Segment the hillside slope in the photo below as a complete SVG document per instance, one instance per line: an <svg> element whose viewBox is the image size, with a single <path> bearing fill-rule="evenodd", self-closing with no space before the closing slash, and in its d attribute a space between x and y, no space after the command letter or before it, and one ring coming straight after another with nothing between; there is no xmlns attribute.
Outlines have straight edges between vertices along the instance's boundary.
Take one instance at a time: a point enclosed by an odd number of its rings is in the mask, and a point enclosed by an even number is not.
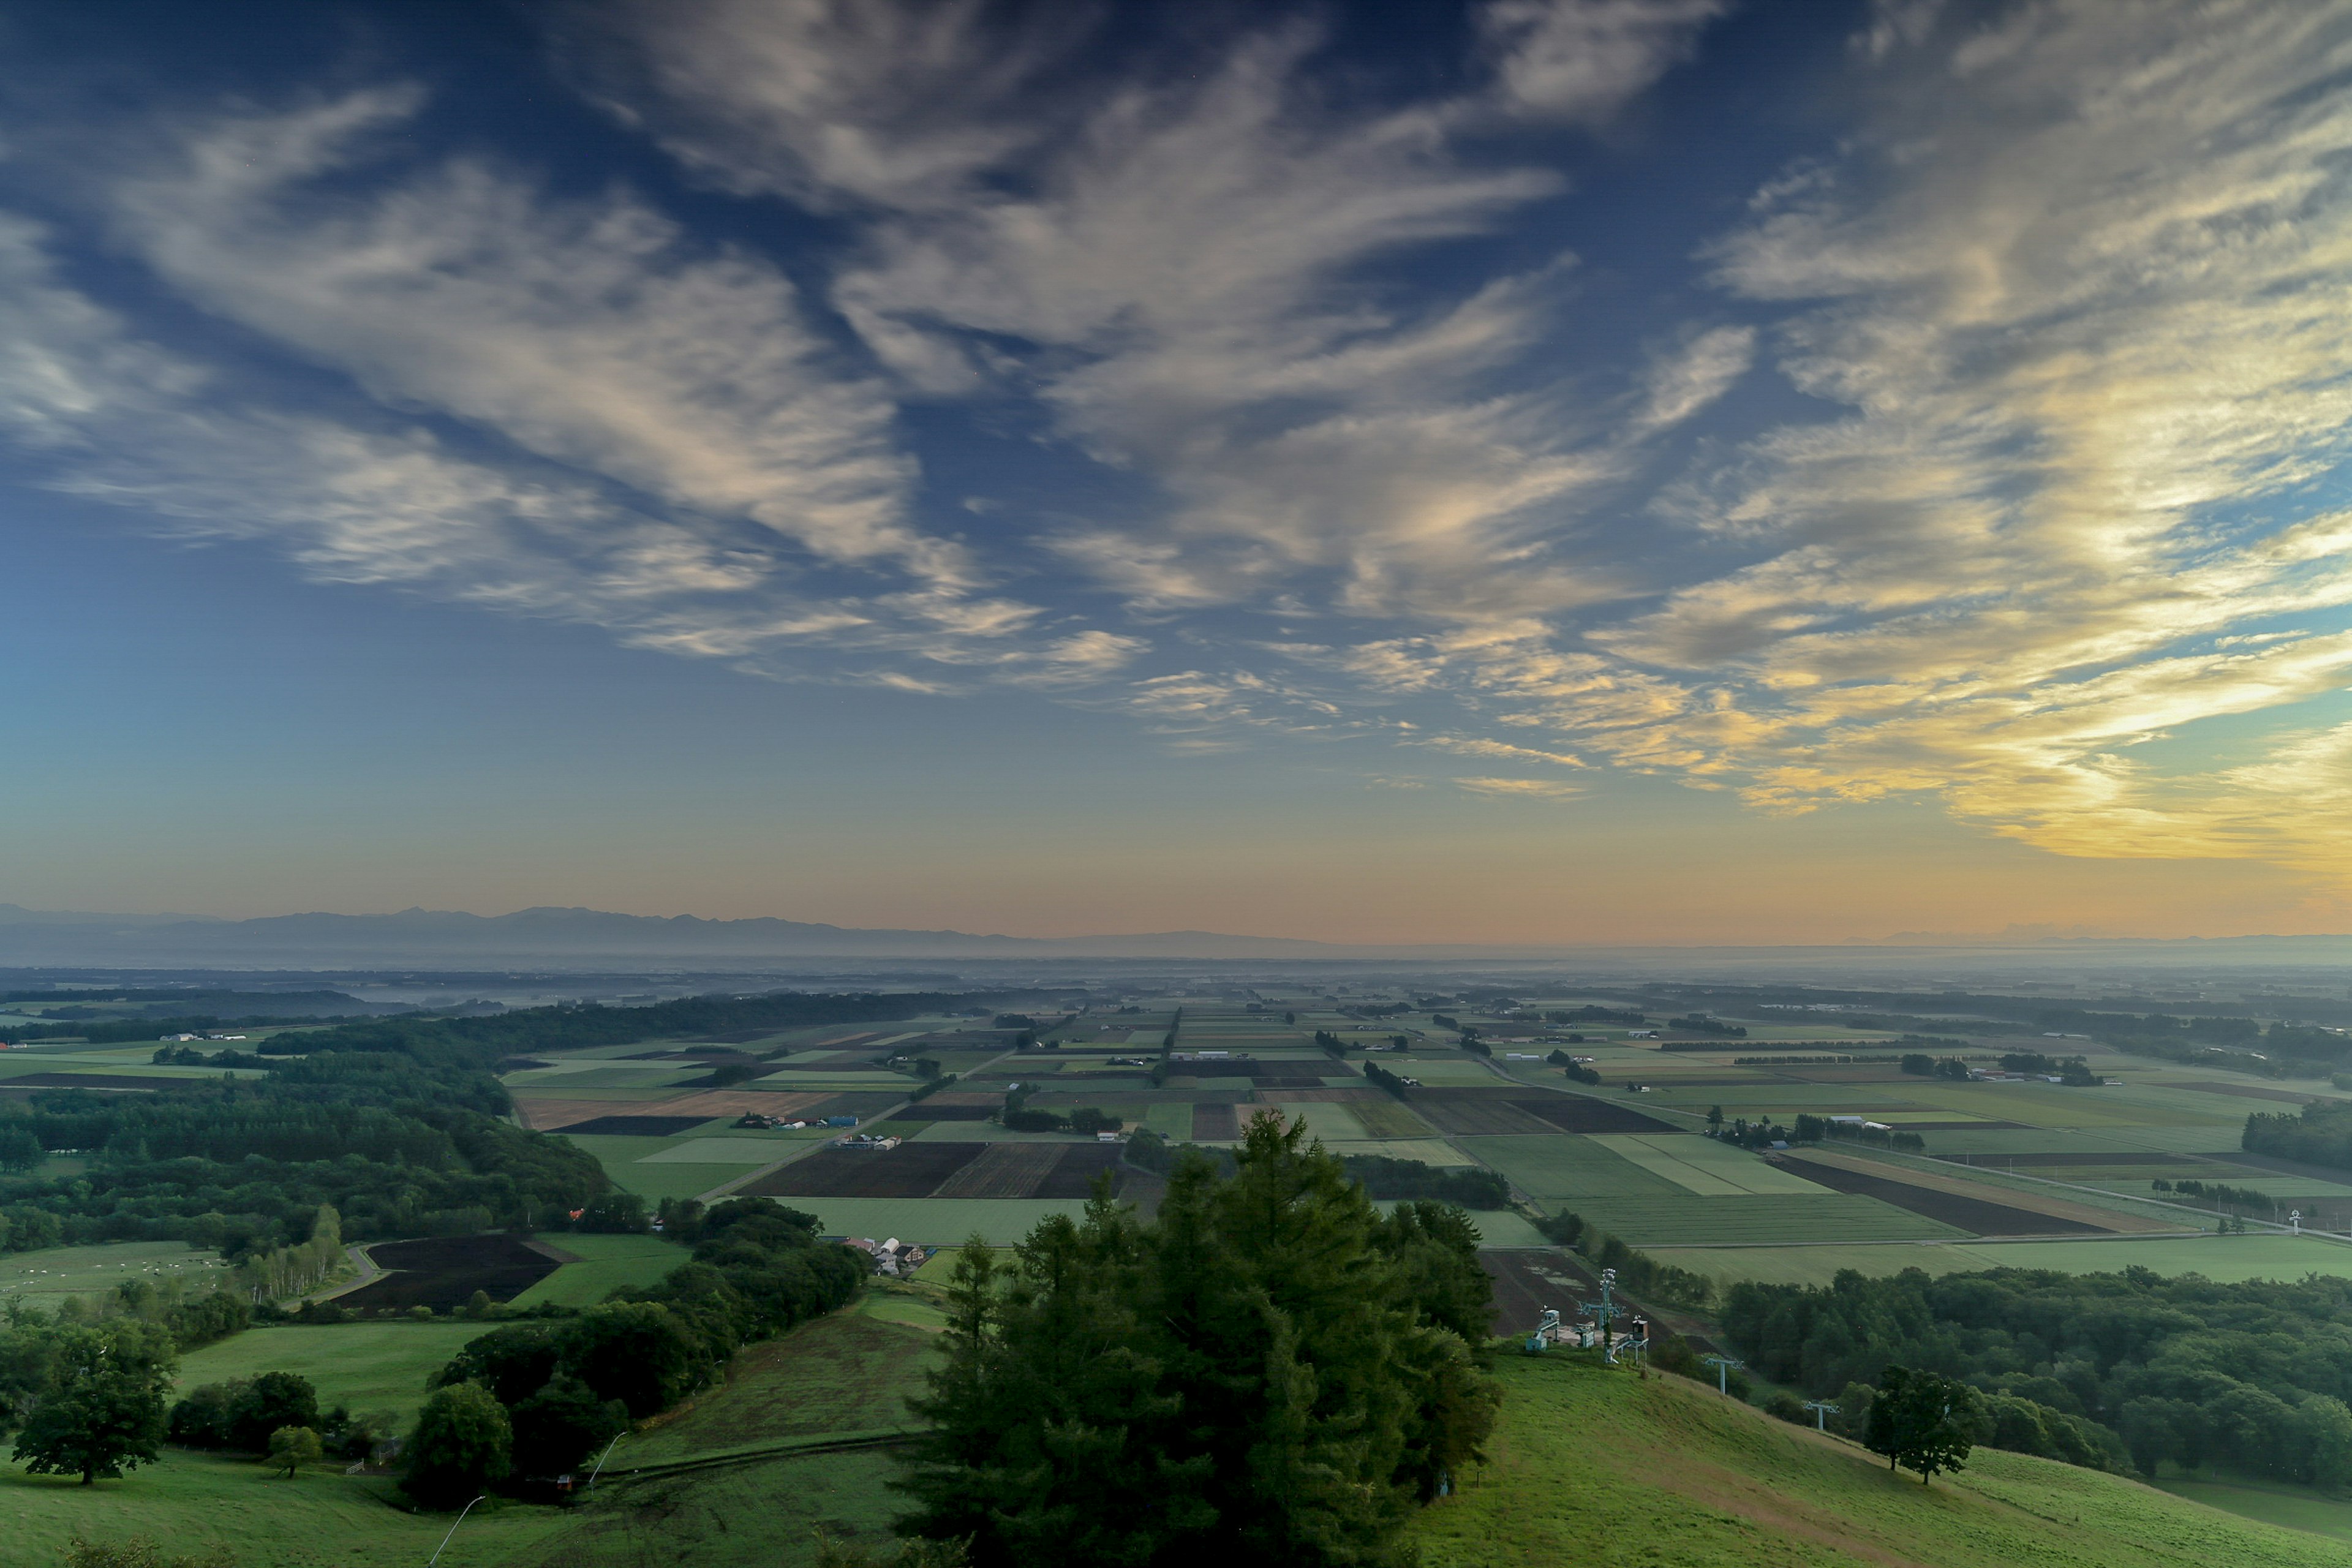
<svg viewBox="0 0 2352 1568"><path fill-rule="evenodd" d="M2237 1568L2341 1568L2340 1542L2222 1513L2127 1479L1993 1450L1979 1450L1959 1476L1939 1476L1930 1489L1849 1443L1790 1426L1680 1378L1641 1381L1558 1352L1541 1359L1507 1355L1498 1370L1509 1391L1488 1464L1412 1526L1429 1568L1507 1568L1595 1563L1710 1568L1719 1564L1919 1564L1926 1568L2092 1568L2227 1563Z"/></svg>

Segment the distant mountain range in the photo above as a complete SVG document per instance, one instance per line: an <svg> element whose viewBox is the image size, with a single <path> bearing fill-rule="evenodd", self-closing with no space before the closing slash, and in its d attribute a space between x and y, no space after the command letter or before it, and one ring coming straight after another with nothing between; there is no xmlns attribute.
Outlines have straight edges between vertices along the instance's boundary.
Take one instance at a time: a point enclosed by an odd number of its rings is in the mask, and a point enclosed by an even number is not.
<svg viewBox="0 0 2352 1568"><path fill-rule="evenodd" d="M122 916L31 910L0 903L0 966L121 963L211 965L375 966L426 963L785 961L813 958L1331 958L1365 951L1306 941L1189 931L1045 939L937 931L849 928L772 918L730 920L631 915L576 908L537 907L498 916L412 909L390 914L355 915L313 912L235 921L177 915Z"/></svg>
<svg viewBox="0 0 2352 1568"><path fill-rule="evenodd" d="M1194 931L1040 938L932 930L851 928L772 918L728 920L633 915L578 908L536 907L498 916L415 909L386 914L303 913L241 920L176 914L121 915L32 910L0 902L0 967L383 968L441 965L595 969L632 966L793 965L814 961L1054 960L1382 961L1442 964L1545 962L1697 974L1791 971L2079 966L2340 966L2352 964L2352 936L2328 935L2149 940L2013 928L1997 936L1906 932L1885 942L1810 946L1597 946L1470 944L1361 945Z"/></svg>

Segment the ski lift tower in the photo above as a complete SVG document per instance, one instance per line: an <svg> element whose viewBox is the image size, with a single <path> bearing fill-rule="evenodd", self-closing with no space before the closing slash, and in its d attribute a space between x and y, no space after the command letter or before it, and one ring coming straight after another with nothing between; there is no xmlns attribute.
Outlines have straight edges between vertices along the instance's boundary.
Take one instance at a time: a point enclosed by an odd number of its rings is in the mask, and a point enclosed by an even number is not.
<svg viewBox="0 0 2352 1568"><path fill-rule="evenodd" d="M1579 1302L1580 1310L1587 1316L1593 1318L1601 1327L1604 1360L1614 1365L1614 1356L1611 1342L1610 1323L1623 1311L1613 1302L1613 1290L1617 1272L1612 1268L1604 1268L1601 1274L1601 1298L1600 1302Z"/></svg>
<svg viewBox="0 0 2352 1568"><path fill-rule="evenodd" d="M1704 1363L1715 1366L1718 1372L1719 1393L1727 1398L1727 1374L1729 1370L1743 1368L1745 1364L1743 1361L1715 1353L1709 1353L1701 1358Z"/></svg>
<svg viewBox="0 0 2352 1568"><path fill-rule="evenodd" d="M2301 1232L2302 1215L2299 1209L2290 1211L2289 1219L2292 1234L2299 1236Z"/></svg>
<svg viewBox="0 0 2352 1568"><path fill-rule="evenodd" d="M1815 1413L1817 1421L1817 1431L1825 1431L1825 1414L1840 1413L1840 1406L1836 1404L1825 1401L1807 1401L1803 1407Z"/></svg>

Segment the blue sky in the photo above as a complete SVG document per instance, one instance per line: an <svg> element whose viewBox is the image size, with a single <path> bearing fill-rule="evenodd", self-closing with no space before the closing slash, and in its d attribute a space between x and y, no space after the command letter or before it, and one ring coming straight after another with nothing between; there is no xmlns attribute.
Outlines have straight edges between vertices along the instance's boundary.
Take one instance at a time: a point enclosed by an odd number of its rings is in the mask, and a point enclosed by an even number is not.
<svg viewBox="0 0 2352 1568"><path fill-rule="evenodd" d="M23 7L0 22L16 68L0 102L0 630L12 750L0 901L216 912L545 903L1043 932L1194 927L1385 941L1782 940L2049 924L2157 934L2342 928L2352 867L2351 522L2344 510L2352 9L2336 5L1489 0L1478 5L1103 6L704 0L696 4Z"/></svg>

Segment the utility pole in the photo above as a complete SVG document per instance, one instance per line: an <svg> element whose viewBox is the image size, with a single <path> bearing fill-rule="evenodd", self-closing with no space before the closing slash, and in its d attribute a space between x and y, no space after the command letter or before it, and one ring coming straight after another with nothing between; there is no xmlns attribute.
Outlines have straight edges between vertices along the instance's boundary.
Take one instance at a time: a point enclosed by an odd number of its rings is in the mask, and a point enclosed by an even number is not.
<svg viewBox="0 0 2352 1568"><path fill-rule="evenodd" d="M1727 1374L1729 1370L1744 1368L1744 1361L1715 1353L1709 1353L1702 1358L1703 1363L1716 1366L1718 1372L1719 1393L1727 1398Z"/></svg>
<svg viewBox="0 0 2352 1568"><path fill-rule="evenodd" d="M1612 1268L1604 1268L1601 1274L1601 1298L1600 1302L1580 1302L1580 1310L1598 1322L1601 1331L1604 1360L1613 1364L1614 1359L1611 1345L1610 1324L1622 1311L1613 1302L1613 1289L1617 1272Z"/></svg>
<svg viewBox="0 0 2352 1568"><path fill-rule="evenodd" d="M1817 1431L1825 1431L1825 1414L1840 1413L1840 1406L1833 1403L1823 1401L1807 1401L1803 1407L1815 1413L1817 1420Z"/></svg>

